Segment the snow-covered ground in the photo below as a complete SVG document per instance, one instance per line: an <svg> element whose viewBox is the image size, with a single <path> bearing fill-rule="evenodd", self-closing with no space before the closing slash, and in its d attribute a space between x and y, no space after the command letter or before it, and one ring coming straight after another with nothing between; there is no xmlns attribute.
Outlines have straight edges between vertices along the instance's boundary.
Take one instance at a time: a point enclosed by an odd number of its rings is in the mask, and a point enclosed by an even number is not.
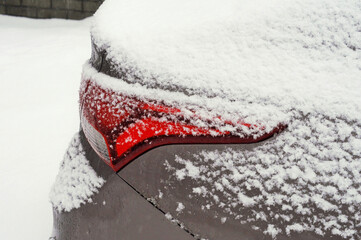
<svg viewBox="0 0 361 240"><path fill-rule="evenodd" d="M49 191L58 171L60 162L71 139L79 126L77 103L78 97L78 90L83 63L90 57L90 50L89 19L81 21L59 20L37 20L0 15L0 136L0 233L1 239L11 240L16 239L47 239L50 235L52 228L52 209L48 199Z"/></svg>

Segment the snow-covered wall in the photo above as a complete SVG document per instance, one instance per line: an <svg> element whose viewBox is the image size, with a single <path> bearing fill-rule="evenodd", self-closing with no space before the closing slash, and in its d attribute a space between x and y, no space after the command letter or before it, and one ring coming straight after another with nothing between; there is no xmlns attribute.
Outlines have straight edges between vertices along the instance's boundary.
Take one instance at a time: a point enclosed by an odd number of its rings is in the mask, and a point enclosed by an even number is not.
<svg viewBox="0 0 361 240"><path fill-rule="evenodd" d="M98 8L103 1L104 0L0 0L0 14L4 14L18 16L22 16L34 18L53 18L76 19L82 19L86 17L91 16Z"/></svg>

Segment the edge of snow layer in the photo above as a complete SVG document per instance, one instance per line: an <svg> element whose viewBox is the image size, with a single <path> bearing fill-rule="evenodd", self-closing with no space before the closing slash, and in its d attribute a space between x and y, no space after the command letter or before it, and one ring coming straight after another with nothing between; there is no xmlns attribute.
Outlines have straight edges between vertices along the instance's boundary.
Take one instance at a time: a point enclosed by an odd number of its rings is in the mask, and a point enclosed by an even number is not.
<svg viewBox="0 0 361 240"><path fill-rule="evenodd" d="M53 185L50 194L50 201L55 209L60 212L64 211L68 212L81 206L80 204L91 203L93 194L98 192L98 189L102 187L105 182L105 180L97 175L93 168L89 165L89 161L85 158L85 153L81 144L79 133L74 135L61 164L59 172Z"/></svg>
<svg viewBox="0 0 361 240"><path fill-rule="evenodd" d="M208 127L212 126L221 131L229 131L241 136L250 135L256 138L270 132L281 125L289 121L289 114L268 106L268 104L254 104L250 103L240 108L240 102L222 98L223 97L214 97L210 98L196 95L189 96L181 92L160 89L144 86L138 83L132 84L99 72L88 62L83 65L83 68L81 92L91 89L94 85L98 85L107 91L111 91L111 98L102 96L96 96L92 101L96 102L100 100L113 108L121 108L124 102L123 95L140 98L142 100L150 103L153 101L159 102L180 109L183 117L187 118L193 125L201 127ZM258 127L249 128L239 124L239 120ZM223 120L229 120L232 124L225 124L218 118L220 115ZM87 85L86 80L90 80L92 85ZM194 118L195 112L198 117ZM241 127L241 132L238 131Z"/></svg>

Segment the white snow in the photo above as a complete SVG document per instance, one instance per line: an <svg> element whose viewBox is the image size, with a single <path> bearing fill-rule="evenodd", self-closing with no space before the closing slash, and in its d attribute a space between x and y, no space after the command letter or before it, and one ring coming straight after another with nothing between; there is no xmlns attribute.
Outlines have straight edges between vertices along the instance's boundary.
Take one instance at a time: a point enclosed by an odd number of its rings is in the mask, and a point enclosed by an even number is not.
<svg viewBox="0 0 361 240"><path fill-rule="evenodd" d="M163 198L163 192L162 192L159 190L158 198L161 199Z"/></svg>
<svg viewBox="0 0 361 240"><path fill-rule="evenodd" d="M184 204L180 202L178 202L177 205L176 211L177 213L181 213L185 208Z"/></svg>
<svg viewBox="0 0 361 240"><path fill-rule="evenodd" d="M361 3L357 0L338 1L334 0L296 0L292 1L282 0L231 0L226 2L218 0L175 0L171 1L155 0L150 3L143 0L107 0L96 14L92 30L93 37L98 46L107 50L108 56L113 62L115 67L127 72L126 78L121 81L99 74L87 64L84 68L84 76L103 86L128 95L143 96L148 99L160 99L172 105L180 105L185 111L195 109L203 116L216 115L235 121L239 120L264 126L267 133L280 123L288 123L308 117L309 123L314 125L323 141L327 141L333 133L326 122L319 123L319 118L310 114L316 112L331 119L338 119L335 130L340 139L345 139L352 129L345 120L358 122L360 118L361 86L360 80L360 43L357 39L361 37L359 29L360 19L359 9ZM308 133L309 129L299 128L299 135ZM167 88L178 90L181 92L168 92ZM161 89L146 89L150 86L156 86ZM336 149L333 154L343 154ZM197 121L197 125L206 123ZM224 130L231 126L222 126ZM212 124L217 125L216 120Z"/></svg>
<svg viewBox="0 0 361 240"><path fill-rule="evenodd" d="M78 208L83 204L92 202L92 198L93 194L98 192L98 190L105 182L104 178L99 177L90 165L88 160L85 155L85 153L81 144L78 132L73 138L64 157L59 171L50 193L50 200L55 209L59 212L63 211L68 212L73 209ZM104 200L103 205L106 204Z"/></svg>
<svg viewBox="0 0 361 240"><path fill-rule="evenodd" d="M275 228L274 225L270 224L269 224L267 228L268 229L264 231L265 234L269 234L272 238L276 239L275 238L278 234L280 232L279 229Z"/></svg>
<svg viewBox="0 0 361 240"><path fill-rule="evenodd" d="M176 175L178 180L183 180L185 176L188 176L192 178L199 176L200 171L198 167L195 167L192 163L188 161L189 162L182 160L184 159L178 158L178 161L183 162L181 163L185 164L185 168L183 169L177 170Z"/></svg>
<svg viewBox="0 0 361 240"><path fill-rule="evenodd" d="M174 218L172 216L169 212L165 214L166 219L171 220Z"/></svg>
<svg viewBox="0 0 361 240"><path fill-rule="evenodd" d="M37 20L0 15L0 79L1 83L0 92L0 147L1 151L0 170L0 239L15 240L26 238L31 240L48 239L52 230L52 207L49 201L49 192L58 172L60 163L72 137L79 129L78 92L82 65L90 56L89 20L81 21L51 20Z"/></svg>
<svg viewBox="0 0 361 240"><path fill-rule="evenodd" d="M293 231L296 232L302 232L304 229L302 225L298 223L295 224L291 225L290 225L286 227L286 233L289 234Z"/></svg>
<svg viewBox="0 0 361 240"><path fill-rule="evenodd" d="M199 186L201 187L196 187L192 189L192 192L199 195L205 196L207 193L207 189L203 186Z"/></svg>

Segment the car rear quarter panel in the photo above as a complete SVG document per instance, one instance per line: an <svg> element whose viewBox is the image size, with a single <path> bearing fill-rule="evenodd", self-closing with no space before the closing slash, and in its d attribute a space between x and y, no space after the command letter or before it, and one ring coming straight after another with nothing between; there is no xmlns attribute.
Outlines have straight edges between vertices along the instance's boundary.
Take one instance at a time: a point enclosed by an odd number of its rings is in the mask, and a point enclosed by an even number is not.
<svg viewBox="0 0 361 240"><path fill-rule="evenodd" d="M167 240L171 239L180 240L194 239L191 235L176 225L167 220L163 213L156 208L139 194L123 180L108 166L101 160L91 148L81 131L81 141L90 163L99 176L104 178L106 182L93 197L91 202L69 212L59 212L53 209L53 217L54 219L52 239L61 240L106 240L133 240L138 239L161 240Z"/></svg>
<svg viewBox="0 0 361 240"><path fill-rule="evenodd" d="M263 142L252 144L239 144L217 145L202 144L190 145L171 145L159 147L148 152L137 158L118 173L121 177L147 198L151 199L162 210L169 213L187 229L198 238L230 240L260 240L272 239L271 236L263 234L261 231L253 230L250 224L242 223L238 220L230 217L220 208L214 205L211 209L204 208L207 204L204 198L191 195L192 189L199 186L195 180L188 178L178 181L167 169L167 165L177 166L177 164L175 160L176 156L193 161L197 161L195 155L201 151L206 150L222 150L229 148L240 150L250 150L256 146L263 144ZM313 234L304 232L300 234L294 234L287 236L278 235L276 239L283 240L287 239L300 240L311 240L322 239ZM176 211L178 203L182 203L185 207L183 211ZM221 222L221 217L227 217L227 221Z"/></svg>

